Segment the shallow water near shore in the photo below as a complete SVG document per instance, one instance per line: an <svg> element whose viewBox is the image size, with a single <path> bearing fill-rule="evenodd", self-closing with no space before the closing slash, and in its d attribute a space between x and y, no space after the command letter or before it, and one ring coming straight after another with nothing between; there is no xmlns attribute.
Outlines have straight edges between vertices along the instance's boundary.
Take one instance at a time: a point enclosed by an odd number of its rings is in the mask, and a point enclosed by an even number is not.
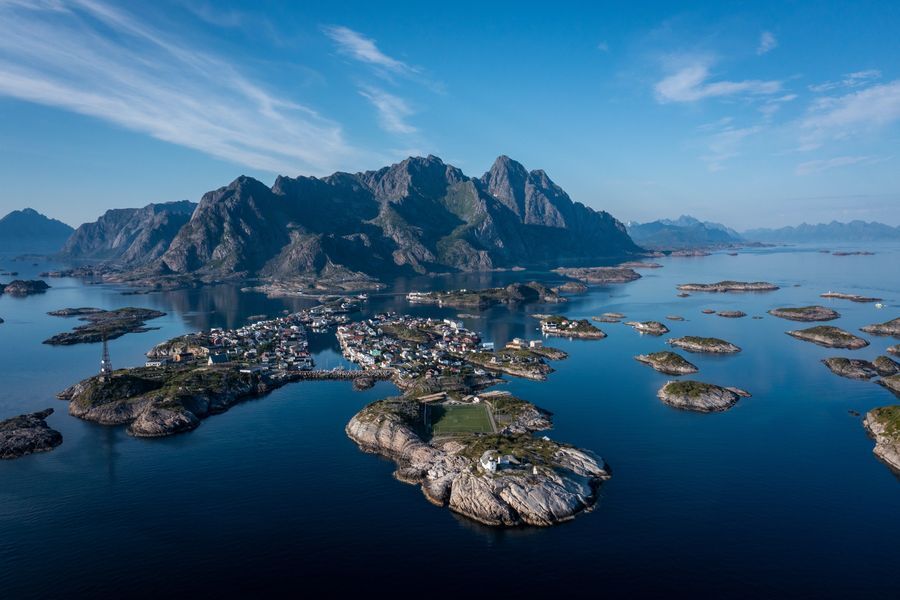
<svg viewBox="0 0 900 600"><path fill-rule="evenodd" d="M664 268L642 270L640 281L593 288L563 304L477 310L407 305L403 295L410 290L476 288L538 278L558 283L553 273L505 272L397 280L386 293L372 295L364 314L386 310L444 317L477 312L464 323L499 345L515 337L538 338L537 322L529 313L559 313L578 318L619 311L632 320L661 320L672 332L662 337L643 336L623 324L599 324L609 337L598 341L545 340L570 354L543 383L508 378L504 388L554 413L552 438L596 451L614 471L595 510L557 528L500 531L480 526L427 503L418 488L394 481L391 462L360 452L342 431L349 418L367 403L396 392L389 382L355 393L348 382L305 382L292 384L206 420L192 433L156 440L133 439L122 430L73 419L54 393L97 371L100 344L53 347L40 342L78 323L45 314L59 308L143 306L168 313L146 324L158 329L109 342L114 367L137 366L151 345L187 331L242 325L250 315L274 315L310 305L309 299L270 299L229 287L123 296L120 289L55 278L48 293L24 298L0 297L0 418L55 407L48 423L64 435L64 445L48 453L0 463L0 587L4 597L226 594L325 584L334 589L396 589L411 593L520 592L535 594L594 589L598 594L673 593L830 597L895 595L900 531L900 482L875 456L857 413L899 401L886 388L837 377L818 361L831 355L873 359L898 340L862 334L872 345L857 351L831 350L791 338L783 332L810 326L766 315L773 307L818 304L835 308L842 318L828 323L859 334L858 327L900 316L900 246L872 245L875 256L832 256L812 247L757 249L706 257L657 259ZM666 349L665 339L683 335L715 335L744 349L732 356L684 355L701 369L689 378L746 389L754 395L723 414L695 414L667 407L655 395L668 377L634 361L633 355ZM676 284L722 280L767 280L782 287L771 293L677 295ZM332 333L310 335L310 347L320 368L345 364ZM829 290L882 297L886 308L818 297ZM20 278L33 278L51 265L0 259L0 270L17 270ZM746 311L746 318L730 319L700 313L705 308Z"/></svg>

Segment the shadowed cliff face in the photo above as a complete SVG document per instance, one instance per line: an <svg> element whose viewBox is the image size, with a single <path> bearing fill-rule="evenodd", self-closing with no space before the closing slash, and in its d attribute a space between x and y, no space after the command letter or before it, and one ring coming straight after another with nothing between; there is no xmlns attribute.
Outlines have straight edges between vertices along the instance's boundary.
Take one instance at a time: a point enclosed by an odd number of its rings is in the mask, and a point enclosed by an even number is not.
<svg viewBox="0 0 900 600"><path fill-rule="evenodd" d="M60 253L64 258L105 260L128 266L143 264L162 256L180 230L189 220L197 204L187 201L159 204L151 204L142 208L109 210L95 222L82 224L67 240Z"/></svg>
<svg viewBox="0 0 900 600"><path fill-rule="evenodd" d="M618 220L574 202L542 171L527 172L521 164L502 156L482 178L471 178L435 156L411 158L380 170L354 174L339 173L326 177L279 177L271 188L244 175L226 187L207 193L163 253L150 256L144 265L164 272L219 277L238 275L276 278L348 276L355 273L376 277L453 270L482 270L491 268L622 256L639 251Z"/></svg>

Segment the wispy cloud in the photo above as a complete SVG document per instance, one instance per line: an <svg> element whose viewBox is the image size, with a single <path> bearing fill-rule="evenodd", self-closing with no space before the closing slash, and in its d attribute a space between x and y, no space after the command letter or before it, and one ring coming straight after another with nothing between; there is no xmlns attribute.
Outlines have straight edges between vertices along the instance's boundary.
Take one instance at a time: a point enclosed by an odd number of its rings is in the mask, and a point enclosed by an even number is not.
<svg viewBox="0 0 900 600"><path fill-rule="evenodd" d="M889 83L876 85L839 96L818 98L811 105L806 115L801 121L800 126L803 132L801 149L813 149L822 145L825 141L845 139L854 135L879 129L900 120L900 79Z"/></svg>
<svg viewBox="0 0 900 600"><path fill-rule="evenodd" d="M344 26L326 26L322 28L326 35L334 41L339 51L358 61L383 69L391 73L411 75L419 70L382 52L378 47L375 40L367 37L362 34Z"/></svg>
<svg viewBox="0 0 900 600"><path fill-rule="evenodd" d="M781 90L782 85L780 81L747 80L739 81L710 81L709 63L702 61L682 67L658 82L655 86L656 97L659 103L680 102L693 102L709 98L746 95L755 96L762 96L776 94Z"/></svg>
<svg viewBox="0 0 900 600"><path fill-rule="evenodd" d="M779 45L775 35L768 31L765 31L761 34L758 46L756 51L757 55L763 55L774 49Z"/></svg>
<svg viewBox="0 0 900 600"><path fill-rule="evenodd" d="M796 174L802 176L813 174L839 167L843 167L872 161L871 157L865 156L842 156L828 159L808 161L798 164L795 170Z"/></svg>
<svg viewBox="0 0 900 600"><path fill-rule="evenodd" d="M0 95L80 113L249 167L275 172L292 173L304 170L324 173L339 166L357 152L344 139L340 125L291 98L271 92L244 76L229 62L151 26L121 9L96 0L73 0L64 5L49 1L38 4L0 1L0 19L4 24L4 35L0 37Z"/></svg>
<svg viewBox="0 0 900 600"><path fill-rule="evenodd" d="M723 129L708 137L706 141L708 153L700 157L707 165L708 170L713 173L725 169L725 162L740 155L740 148L745 139L762 131L762 126L754 126L739 128L726 125Z"/></svg>
<svg viewBox="0 0 900 600"><path fill-rule="evenodd" d="M404 99L372 86L365 86L360 89L360 94L371 102L378 112L378 122L385 131L398 134L409 134L416 133L417 129L406 121L414 112Z"/></svg>
<svg viewBox="0 0 900 600"><path fill-rule="evenodd" d="M839 80L829 81L814 85L809 85L809 90L815 93L822 93L839 89L851 88L855 88L870 84L872 81L881 77L881 71L873 69L871 70L864 70L846 74Z"/></svg>

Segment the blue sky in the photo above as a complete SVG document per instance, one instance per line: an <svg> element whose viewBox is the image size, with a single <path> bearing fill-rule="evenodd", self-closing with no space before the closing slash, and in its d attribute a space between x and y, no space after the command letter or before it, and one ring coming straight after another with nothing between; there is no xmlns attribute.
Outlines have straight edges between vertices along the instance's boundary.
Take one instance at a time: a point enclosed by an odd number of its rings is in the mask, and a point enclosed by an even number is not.
<svg viewBox="0 0 900 600"><path fill-rule="evenodd" d="M0 0L0 178L0 213L27 205L74 225L95 218L106 209L200 196L244 173L271 184L275 176L375 169L410 155L435 154L476 177L499 155L508 154L532 169L542 168L574 198L625 220L649 220L687 213L742 228L861 218L900 223L900 2L511 3L346 3L188 2L113 3L102 0Z"/></svg>

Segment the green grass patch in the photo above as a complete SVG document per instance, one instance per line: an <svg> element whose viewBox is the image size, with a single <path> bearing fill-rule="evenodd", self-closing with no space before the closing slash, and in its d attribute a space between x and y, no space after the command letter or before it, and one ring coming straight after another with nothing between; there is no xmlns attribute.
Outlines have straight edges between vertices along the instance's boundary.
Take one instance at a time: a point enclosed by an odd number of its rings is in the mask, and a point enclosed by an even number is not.
<svg viewBox="0 0 900 600"><path fill-rule="evenodd" d="M492 433L492 428L487 407L483 404L448 404L444 405L435 405L430 408L432 430L434 435L469 433Z"/></svg>

